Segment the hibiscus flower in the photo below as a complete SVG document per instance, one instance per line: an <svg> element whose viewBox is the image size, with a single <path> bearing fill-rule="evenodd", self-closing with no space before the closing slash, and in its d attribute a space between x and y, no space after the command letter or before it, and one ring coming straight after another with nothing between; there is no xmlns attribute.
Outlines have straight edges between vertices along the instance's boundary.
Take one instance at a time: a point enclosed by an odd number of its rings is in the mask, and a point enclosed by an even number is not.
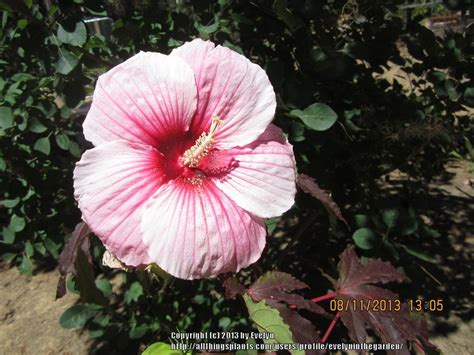
<svg viewBox="0 0 474 355"><path fill-rule="evenodd" d="M235 272L259 259L265 246L266 232L264 218L279 216L293 205L295 192L295 164L292 149L280 129L271 124L276 108L275 93L264 70L241 55L227 48L200 40L193 40L174 50L170 55L143 51L99 77L91 106L83 125L85 137L96 147L85 152L74 170L74 190L83 219L109 250L128 266L140 266L155 263L173 276L185 279L209 277L225 272Z"/></svg>

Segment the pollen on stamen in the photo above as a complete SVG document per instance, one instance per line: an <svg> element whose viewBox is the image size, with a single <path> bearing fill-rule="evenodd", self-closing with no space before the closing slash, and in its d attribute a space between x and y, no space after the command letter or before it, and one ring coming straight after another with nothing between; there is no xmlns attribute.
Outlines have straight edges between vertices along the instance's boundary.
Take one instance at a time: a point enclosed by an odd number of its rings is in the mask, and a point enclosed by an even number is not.
<svg viewBox="0 0 474 355"><path fill-rule="evenodd" d="M203 183L203 179L199 177L187 177L183 179L184 182L193 186L193 187L200 188L198 189L202 188Z"/></svg>
<svg viewBox="0 0 474 355"><path fill-rule="evenodd" d="M194 145L185 152L181 158L181 163L186 166L193 168L197 166L202 159L207 155L215 142L214 138L218 128L223 122L216 114L212 118L211 128L210 126L209 132L203 132L200 136L196 141Z"/></svg>

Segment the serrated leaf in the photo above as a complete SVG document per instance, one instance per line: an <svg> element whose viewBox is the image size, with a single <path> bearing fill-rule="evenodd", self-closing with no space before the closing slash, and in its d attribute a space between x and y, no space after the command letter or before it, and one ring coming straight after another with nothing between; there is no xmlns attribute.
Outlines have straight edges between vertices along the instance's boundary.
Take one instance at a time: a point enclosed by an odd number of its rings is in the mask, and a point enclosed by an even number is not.
<svg viewBox="0 0 474 355"><path fill-rule="evenodd" d="M63 26L59 25L57 35L58 40L64 43L69 44L75 46L80 46L84 45L87 39L87 31L85 26L83 22L79 22L75 24L75 27L72 32L67 31Z"/></svg>
<svg viewBox="0 0 474 355"><path fill-rule="evenodd" d="M280 303L268 300L268 304L272 307L278 310L285 323L289 325L294 340L299 344L308 344L317 343L321 342L320 334L309 320L303 317L296 311L288 308L284 306ZM321 354L325 352L321 351L311 350L307 350L304 352L308 355Z"/></svg>
<svg viewBox="0 0 474 355"><path fill-rule="evenodd" d="M333 200L324 190L320 188L315 179L307 175L303 174L298 174L297 179L297 184L304 192L309 194L321 202L330 215L337 217L341 221L348 227L348 223L343 216L339 207Z"/></svg>
<svg viewBox="0 0 474 355"><path fill-rule="evenodd" d="M355 252L353 247L348 247L340 256L338 268L340 275L336 289L336 300L341 300L349 304L363 304L367 305L369 300L391 300L394 305L399 299L398 295L387 289L371 285L375 283L402 282L407 278L389 263L376 259L371 259L365 265L361 264ZM351 308L340 311L341 320L346 327L352 340L359 343L367 342L367 328L371 329L385 342L403 344L403 354L408 354L406 340L412 341L416 344L420 344L420 338L429 345L427 334L421 324L412 320L406 306L399 303L400 307L381 312L372 308Z"/></svg>
<svg viewBox="0 0 474 355"><path fill-rule="evenodd" d="M369 250L379 245L380 241L381 241L379 236L369 228L361 228L357 230L356 230L353 235L352 237L356 245L360 248L365 250Z"/></svg>
<svg viewBox="0 0 474 355"><path fill-rule="evenodd" d="M309 106L303 110L296 109L291 111L290 114L294 116L299 118L308 128L318 131L324 131L332 127L337 120L337 115L329 106L320 103L316 103Z"/></svg>
<svg viewBox="0 0 474 355"><path fill-rule="evenodd" d="M291 275L286 273L273 271L275 272L268 272L261 276L248 288L247 292L251 297L255 301L267 300L283 302L297 307L306 309L314 313L329 316L322 307L316 304L300 295L290 292L297 290L308 288L308 285L298 280Z"/></svg>
<svg viewBox="0 0 474 355"><path fill-rule="evenodd" d="M245 286L242 285L237 279L233 277L228 277L230 278L225 279L223 283L223 287L225 288L225 296L228 298L232 299L234 298L238 295L243 295L246 290Z"/></svg>
<svg viewBox="0 0 474 355"><path fill-rule="evenodd" d="M68 309L61 315L60 319L60 323L62 327L67 329L80 328L84 327L87 321L96 315L98 311L86 304L76 304Z"/></svg>
<svg viewBox="0 0 474 355"><path fill-rule="evenodd" d="M271 339L263 339L265 344L294 344L293 336L289 327L283 320L278 310L269 306L265 301L255 302L249 297L251 296L245 294L243 297L246 305L249 312L249 316L256 325L260 333L272 333L275 337ZM297 350L290 350L290 354L299 354L303 355L305 351Z"/></svg>
<svg viewBox="0 0 474 355"><path fill-rule="evenodd" d="M49 155L51 150L49 138L48 137L44 137L39 139L35 142L33 149L37 151L41 152L46 155Z"/></svg>

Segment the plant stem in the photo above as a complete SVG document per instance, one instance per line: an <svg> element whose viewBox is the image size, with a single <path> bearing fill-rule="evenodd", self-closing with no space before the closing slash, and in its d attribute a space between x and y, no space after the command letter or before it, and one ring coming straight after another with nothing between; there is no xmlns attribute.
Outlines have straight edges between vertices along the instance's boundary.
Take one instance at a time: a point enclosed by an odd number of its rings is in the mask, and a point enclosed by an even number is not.
<svg viewBox="0 0 474 355"><path fill-rule="evenodd" d="M315 303L329 299L333 298L337 295L335 294L337 293L333 292L325 295L314 298L311 299L311 301Z"/></svg>
<svg viewBox="0 0 474 355"><path fill-rule="evenodd" d="M322 343L326 343L326 342L334 327L336 323L340 316L340 312L339 311L331 322L324 335L321 341Z"/></svg>

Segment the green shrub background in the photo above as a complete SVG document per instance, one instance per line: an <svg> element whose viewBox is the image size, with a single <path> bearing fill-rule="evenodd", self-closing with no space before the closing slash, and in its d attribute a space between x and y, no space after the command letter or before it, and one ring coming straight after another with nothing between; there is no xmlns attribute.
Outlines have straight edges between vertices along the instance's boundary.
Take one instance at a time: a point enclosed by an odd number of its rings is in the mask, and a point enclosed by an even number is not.
<svg viewBox="0 0 474 355"><path fill-rule="evenodd" d="M317 290L325 290L326 284L320 281L318 268L330 269L334 259L347 243L355 243L365 257L382 257L405 269L410 276L411 259L430 263L430 256L421 250L438 233L423 223L411 205L410 191L396 200L386 198L375 180L396 168L417 181L428 181L440 171L452 152L465 157L472 137L472 108L474 100L472 49L473 26L460 32L448 31L441 37L420 24L425 11L404 22L400 8L406 1L237 0L165 1L60 0L47 7L43 1L2 1L0 24L0 205L1 234L0 255L25 273L33 273L33 263L54 265L64 243L81 217L73 197L72 171L82 152L91 145L82 138L81 127L87 105L86 96L91 95L97 76L141 50L168 53L175 47L195 37L212 40L243 54L266 70L277 94L278 105L275 123L284 129L294 147L299 172L314 176L323 188L330 191L354 229L350 232L334 220L327 220L325 209L307 196L298 196L296 206L282 218L268 223L271 232L299 238L297 224L318 221L318 227L305 232L305 249L297 248L298 240L290 241L288 250L280 251L284 238L269 240L269 248L257 267L266 270L277 267L305 280ZM67 327L87 326L92 336L99 339L120 339L112 348L129 349L160 339L165 340L171 331L239 330L251 327L241 303L224 299L219 281L207 280L192 282L150 281L143 272L126 274L100 267L101 246L95 241L93 251L96 260L97 286L110 302L106 305L78 304L69 314L78 315L71 324L65 317L62 324ZM386 240L381 248L372 246L373 232L388 229L414 238L400 246L400 240ZM380 77L390 61L408 75L409 89ZM470 1L448 1L449 9L465 11ZM112 293L110 279L121 286ZM101 22L86 22L97 17L109 17ZM242 275L243 280L251 278L255 270ZM69 278L68 287L74 291L74 280Z"/></svg>

